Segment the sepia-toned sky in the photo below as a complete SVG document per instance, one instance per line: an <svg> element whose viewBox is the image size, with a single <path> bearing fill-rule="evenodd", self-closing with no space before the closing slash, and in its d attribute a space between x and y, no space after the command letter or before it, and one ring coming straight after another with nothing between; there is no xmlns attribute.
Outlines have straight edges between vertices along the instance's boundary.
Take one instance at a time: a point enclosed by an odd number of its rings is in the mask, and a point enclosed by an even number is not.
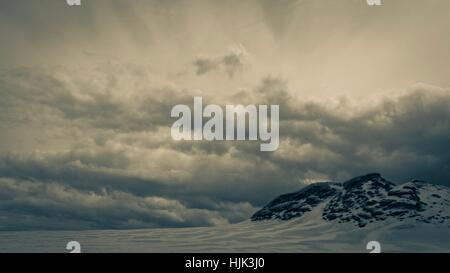
<svg viewBox="0 0 450 273"><path fill-rule="evenodd" d="M381 7L369 7L364 0L252 0L244 1L82 0L81 7L69 7L64 0L0 0L0 230L174 227L220 225L242 221L275 196L317 181L340 181L369 172L380 172L388 179L399 182L419 179L450 186L450 2L446 0L384 0ZM180 103L192 105L194 96L203 96L205 104L280 104L280 146L276 152L260 152L258 142L174 142L170 135L170 108Z"/></svg>

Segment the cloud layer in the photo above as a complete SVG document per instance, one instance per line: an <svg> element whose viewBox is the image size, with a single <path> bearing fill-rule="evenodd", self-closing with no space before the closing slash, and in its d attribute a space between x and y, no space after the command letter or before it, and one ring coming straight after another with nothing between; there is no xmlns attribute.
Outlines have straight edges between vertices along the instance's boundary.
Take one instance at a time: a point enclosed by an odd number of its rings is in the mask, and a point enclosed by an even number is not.
<svg viewBox="0 0 450 273"><path fill-rule="evenodd" d="M220 96L205 96L206 103L280 104L280 148L272 153L260 153L256 142L176 142L171 139L169 129L171 125L170 110L172 106L181 103L190 105L196 92L159 79L143 66L131 68L118 63L82 71L66 68L40 68L32 67L3 70L0 77L2 143L0 160L1 216L0 229L105 228L122 228L218 225L244 220L261 205L274 196L316 181L341 180L363 173L377 171L394 180L424 179L434 183L450 185L450 146L448 140L450 133L450 90L423 84L418 84L405 90L359 99L344 98L306 101L291 94L286 81L273 77L266 77L258 85Z"/></svg>

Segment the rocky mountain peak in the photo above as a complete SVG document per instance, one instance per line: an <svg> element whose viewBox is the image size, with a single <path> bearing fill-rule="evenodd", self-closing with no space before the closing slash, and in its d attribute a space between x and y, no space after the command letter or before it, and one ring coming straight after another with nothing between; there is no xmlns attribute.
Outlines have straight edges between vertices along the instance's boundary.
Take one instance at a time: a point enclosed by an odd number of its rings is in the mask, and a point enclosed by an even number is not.
<svg viewBox="0 0 450 273"><path fill-rule="evenodd" d="M402 222L407 220L426 223L450 224L450 192L449 188L415 180L410 182L398 185L385 179L378 173L372 173L356 177L343 183L323 182L310 185L296 192L282 195L270 202L250 218L254 221L267 220L271 219L286 220L301 217L315 209L321 209L322 219L326 221L334 221L338 223L353 223L359 227L363 227L371 223L394 219Z"/></svg>

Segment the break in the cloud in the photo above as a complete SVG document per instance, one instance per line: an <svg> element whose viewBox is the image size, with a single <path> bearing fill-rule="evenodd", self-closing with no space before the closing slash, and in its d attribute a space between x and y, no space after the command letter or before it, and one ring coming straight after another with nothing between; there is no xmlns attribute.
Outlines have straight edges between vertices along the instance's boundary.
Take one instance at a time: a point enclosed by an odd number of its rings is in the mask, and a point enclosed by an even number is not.
<svg viewBox="0 0 450 273"><path fill-rule="evenodd" d="M215 71L220 71L225 72L228 76L233 77L235 74L244 70L246 65L248 65L248 54L242 44L230 48L228 53L221 55L217 56L213 56L204 54L200 55L194 60L193 64L196 70L196 74L199 75L207 74L207 73Z"/></svg>
<svg viewBox="0 0 450 273"><path fill-rule="evenodd" d="M423 84L415 85L405 90L361 99L314 100L306 101L290 92L287 81L268 76L257 86L218 97L205 95L205 103L231 103L280 104L280 148L272 153L260 153L256 143L240 142L174 142L170 136L170 107L179 103L192 104L192 98L197 91L182 88L157 78L143 66L132 69L116 64L89 70L80 70L65 68L22 68L2 71L0 79L2 143L0 160L1 216L0 229L105 228L218 225L244 220L260 206L275 195L294 190L314 181L343 180L362 173L377 171L394 180L401 181L416 178L450 186L450 149L448 139L450 132L450 90Z"/></svg>

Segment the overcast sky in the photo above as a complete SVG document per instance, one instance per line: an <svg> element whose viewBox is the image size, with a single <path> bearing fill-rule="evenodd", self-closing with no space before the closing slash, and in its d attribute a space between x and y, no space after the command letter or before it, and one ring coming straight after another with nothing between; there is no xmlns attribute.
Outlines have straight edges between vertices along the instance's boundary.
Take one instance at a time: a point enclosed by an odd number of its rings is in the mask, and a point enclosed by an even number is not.
<svg viewBox="0 0 450 273"><path fill-rule="evenodd" d="M369 7L364 0L158 1L82 0L82 7L68 7L63 0L0 0L0 230L169 227L220 225L246 220L257 209L276 196L318 181L340 181L369 172L380 172L388 179L399 182L419 179L450 186L450 34L450 2L446 0L384 0L382 7ZM193 96L203 96L205 104L280 104L280 146L276 152L260 152L258 143L238 142L174 142L170 135L170 109L180 103L192 105Z"/></svg>

